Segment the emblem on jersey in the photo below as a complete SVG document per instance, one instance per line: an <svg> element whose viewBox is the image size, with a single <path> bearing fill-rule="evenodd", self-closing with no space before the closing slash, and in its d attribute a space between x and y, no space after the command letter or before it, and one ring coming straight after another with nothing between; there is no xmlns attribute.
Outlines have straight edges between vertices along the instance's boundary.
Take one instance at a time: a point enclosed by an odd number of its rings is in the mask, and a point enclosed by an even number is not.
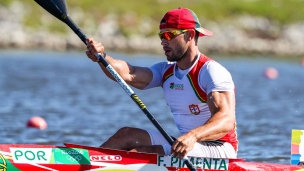
<svg viewBox="0 0 304 171"><path fill-rule="evenodd" d="M200 112L199 106L194 104L190 104L192 105L189 105L190 112L195 115L198 115Z"/></svg>
<svg viewBox="0 0 304 171"><path fill-rule="evenodd" d="M170 88L173 89L174 87L174 83L170 83Z"/></svg>

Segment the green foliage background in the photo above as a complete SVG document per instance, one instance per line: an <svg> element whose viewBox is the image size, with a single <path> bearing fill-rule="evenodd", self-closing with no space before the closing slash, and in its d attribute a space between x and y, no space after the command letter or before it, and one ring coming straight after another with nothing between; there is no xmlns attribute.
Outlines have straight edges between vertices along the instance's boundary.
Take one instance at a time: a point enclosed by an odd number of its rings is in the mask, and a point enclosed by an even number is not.
<svg viewBox="0 0 304 171"><path fill-rule="evenodd" d="M70 16L74 20L77 14L72 11L80 11L84 17L76 22L81 28L96 27L104 20L104 17L111 13L116 15L120 32L125 36L140 32L146 36L155 35L158 29L158 23L166 11L179 7L185 7L193 10L201 21L204 27L204 22L214 21L219 22L223 21L228 22L242 15L249 15L253 16L264 17L279 25L284 25L299 22L304 22L304 0L66 0ZM20 1L28 12L24 15L23 22L24 25L36 29L41 27L43 22L42 16L50 15L32 0L1 0L0 5L8 7L12 4L13 1ZM43 28L44 29L53 32L59 32L66 33L69 29L55 19L49 19L47 27ZM144 22L149 22L151 29L144 32L140 26ZM86 23L92 23L89 25Z"/></svg>
<svg viewBox="0 0 304 171"><path fill-rule="evenodd" d="M97 17L107 13L114 12L121 15L132 11L140 17L149 16L155 19L159 19L167 10L179 7L186 7L191 9L199 16L204 16L205 19L212 20L221 20L227 18L231 18L243 14L247 14L266 17L283 24L304 20L304 0L66 0L68 7L78 7L91 14L92 17ZM31 7L35 9L36 3L31 0L18 0L24 3L28 3ZM0 4L8 4L14 0L1 0ZM36 9L33 14L37 14Z"/></svg>

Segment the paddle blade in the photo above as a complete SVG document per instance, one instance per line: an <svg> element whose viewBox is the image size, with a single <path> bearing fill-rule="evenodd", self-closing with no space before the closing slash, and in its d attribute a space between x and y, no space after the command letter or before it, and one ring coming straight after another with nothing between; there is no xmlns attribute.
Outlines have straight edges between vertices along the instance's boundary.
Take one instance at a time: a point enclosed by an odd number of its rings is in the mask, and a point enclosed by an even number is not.
<svg viewBox="0 0 304 171"><path fill-rule="evenodd" d="M60 20L64 22L66 22L66 17L68 16L67 7L65 0L33 0L37 3L43 8L54 16Z"/></svg>

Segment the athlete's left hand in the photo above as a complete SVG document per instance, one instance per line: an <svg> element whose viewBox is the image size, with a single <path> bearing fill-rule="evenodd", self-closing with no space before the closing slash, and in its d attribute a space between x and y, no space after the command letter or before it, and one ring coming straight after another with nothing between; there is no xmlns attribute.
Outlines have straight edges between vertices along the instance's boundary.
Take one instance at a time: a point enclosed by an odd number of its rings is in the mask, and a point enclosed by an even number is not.
<svg viewBox="0 0 304 171"><path fill-rule="evenodd" d="M194 145L197 141L196 137L190 132L189 132L185 134L176 139L174 143L171 148L171 154L181 159L185 157L187 153L193 149Z"/></svg>

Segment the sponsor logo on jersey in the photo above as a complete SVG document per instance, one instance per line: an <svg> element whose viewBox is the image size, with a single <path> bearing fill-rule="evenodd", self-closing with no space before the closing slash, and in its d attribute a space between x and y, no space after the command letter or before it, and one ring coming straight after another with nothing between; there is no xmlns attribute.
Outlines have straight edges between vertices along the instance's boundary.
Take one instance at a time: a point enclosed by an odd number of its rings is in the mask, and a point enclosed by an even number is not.
<svg viewBox="0 0 304 171"><path fill-rule="evenodd" d="M170 88L176 90L184 90L184 84L176 84L173 82L171 83L170 84Z"/></svg>

